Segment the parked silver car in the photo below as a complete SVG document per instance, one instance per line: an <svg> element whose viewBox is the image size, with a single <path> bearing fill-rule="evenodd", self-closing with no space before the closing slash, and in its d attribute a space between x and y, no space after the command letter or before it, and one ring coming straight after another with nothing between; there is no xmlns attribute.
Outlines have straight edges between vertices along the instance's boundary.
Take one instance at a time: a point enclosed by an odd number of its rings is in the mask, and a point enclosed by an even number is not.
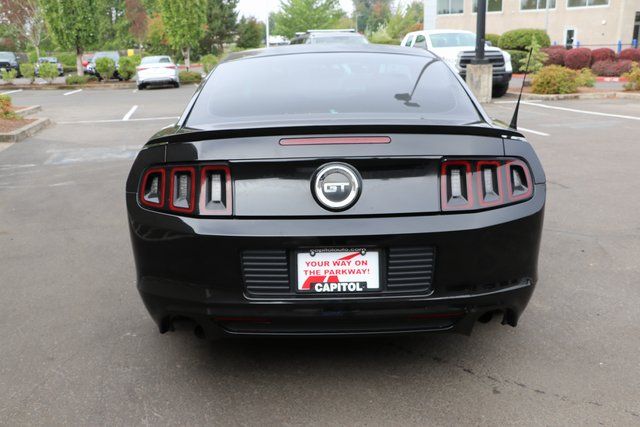
<svg viewBox="0 0 640 427"><path fill-rule="evenodd" d="M136 78L138 89L141 90L150 85L172 85L176 88L180 86L178 67L173 62L169 56L149 56L143 58L140 65L137 68L137 73Z"/></svg>

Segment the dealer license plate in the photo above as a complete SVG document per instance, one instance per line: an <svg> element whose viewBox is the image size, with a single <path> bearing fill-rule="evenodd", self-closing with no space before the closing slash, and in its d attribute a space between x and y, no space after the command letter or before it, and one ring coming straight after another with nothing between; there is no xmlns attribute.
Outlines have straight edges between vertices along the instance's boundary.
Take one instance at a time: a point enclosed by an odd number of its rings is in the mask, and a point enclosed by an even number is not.
<svg viewBox="0 0 640 427"><path fill-rule="evenodd" d="M297 253L297 291L301 293L357 293L380 290L379 252L360 248L350 248L348 249L315 249Z"/></svg>

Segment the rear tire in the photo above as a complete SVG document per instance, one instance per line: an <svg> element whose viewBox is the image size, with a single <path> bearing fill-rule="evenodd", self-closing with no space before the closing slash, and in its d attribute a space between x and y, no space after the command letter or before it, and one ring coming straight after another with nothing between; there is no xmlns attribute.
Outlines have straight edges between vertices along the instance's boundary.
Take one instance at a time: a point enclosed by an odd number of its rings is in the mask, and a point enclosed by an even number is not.
<svg viewBox="0 0 640 427"><path fill-rule="evenodd" d="M180 87L180 83L176 81L174 81L173 84L174 88L178 88Z"/></svg>
<svg viewBox="0 0 640 427"><path fill-rule="evenodd" d="M138 84L137 86L138 90L143 90L145 87L145 85L143 84Z"/></svg>
<svg viewBox="0 0 640 427"><path fill-rule="evenodd" d="M494 85L492 89L492 97L495 98L499 98L505 95L507 92L509 88L509 83L504 83L506 84L502 84Z"/></svg>

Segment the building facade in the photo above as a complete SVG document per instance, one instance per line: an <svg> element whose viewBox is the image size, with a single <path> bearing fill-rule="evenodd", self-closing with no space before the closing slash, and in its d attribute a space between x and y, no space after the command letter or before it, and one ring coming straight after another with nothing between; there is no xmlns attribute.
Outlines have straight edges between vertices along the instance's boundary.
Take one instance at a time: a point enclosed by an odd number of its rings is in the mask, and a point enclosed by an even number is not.
<svg viewBox="0 0 640 427"><path fill-rule="evenodd" d="M638 40L640 25L640 0L487 0L486 32L500 34L512 29L525 28L537 28L546 29L553 43L561 45L567 44L594 47L616 47L620 40L625 47L633 44L633 39ZM437 10L435 26L439 29L462 29L476 31L477 0L435 0Z"/></svg>

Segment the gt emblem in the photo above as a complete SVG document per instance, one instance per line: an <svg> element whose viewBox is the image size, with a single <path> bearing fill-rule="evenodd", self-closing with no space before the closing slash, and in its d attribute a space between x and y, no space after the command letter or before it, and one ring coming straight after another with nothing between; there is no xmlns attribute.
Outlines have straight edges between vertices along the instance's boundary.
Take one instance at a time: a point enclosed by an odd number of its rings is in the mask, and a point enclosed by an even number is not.
<svg viewBox="0 0 640 427"><path fill-rule="evenodd" d="M311 188L313 196L320 205L326 209L334 211L339 211L348 209L356 202L360 195L362 184L360 176L356 170L348 164L340 163L330 163L320 167L315 173L311 183Z"/></svg>
<svg viewBox="0 0 640 427"><path fill-rule="evenodd" d="M324 183L324 187L323 191L326 193L342 192L346 190L346 188L351 184L347 182L345 183Z"/></svg>

